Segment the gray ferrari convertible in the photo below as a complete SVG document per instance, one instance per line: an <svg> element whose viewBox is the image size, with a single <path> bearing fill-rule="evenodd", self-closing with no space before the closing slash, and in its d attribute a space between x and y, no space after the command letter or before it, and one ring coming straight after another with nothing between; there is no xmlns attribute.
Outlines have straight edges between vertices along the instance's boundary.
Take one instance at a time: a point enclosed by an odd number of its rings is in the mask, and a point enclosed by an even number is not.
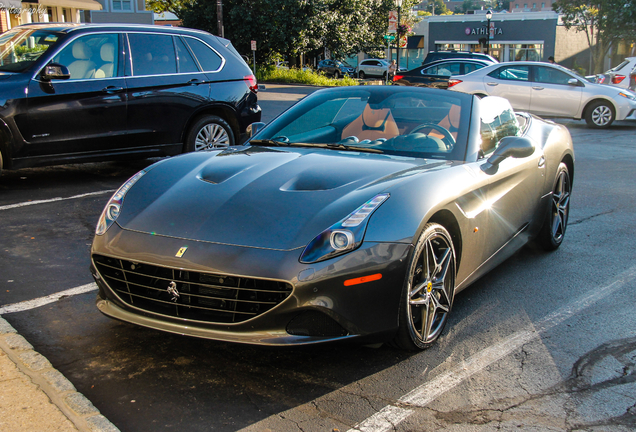
<svg viewBox="0 0 636 432"><path fill-rule="evenodd" d="M352 339L366 343L389 341L399 348L424 349L440 337L457 294L532 239L549 251L559 247L565 235L574 170L574 154L570 134L564 126L522 113L514 113L506 99L494 97L479 99L471 95L434 89L390 86L361 86L315 91L267 125L253 124L246 145L187 154L163 160L134 175L110 199L100 217L92 247L92 273L99 287L97 308L108 317L163 331L216 340L268 345L293 345Z"/></svg>

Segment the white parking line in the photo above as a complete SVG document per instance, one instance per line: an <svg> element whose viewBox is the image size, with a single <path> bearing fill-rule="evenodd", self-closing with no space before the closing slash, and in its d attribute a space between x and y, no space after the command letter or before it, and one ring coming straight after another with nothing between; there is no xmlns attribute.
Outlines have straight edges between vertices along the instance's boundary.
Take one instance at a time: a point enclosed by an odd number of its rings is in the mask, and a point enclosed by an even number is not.
<svg viewBox="0 0 636 432"><path fill-rule="evenodd" d="M77 195L69 197L59 197L43 200L38 200L19 203L4 206L0 206L0 210L5 210L22 207L39 204L42 204L54 202L66 200L76 199L91 196L101 195L115 192L115 189L93 192Z"/></svg>
<svg viewBox="0 0 636 432"><path fill-rule="evenodd" d="M97 290L97 286L94 282L81 286L56 293L35 299L7 305L0 307L0 315L11 313L20 312L40 307L55 302L64 297L67 297L85 293L92 291Z"/></svg>
<svg viewBox="0 0 636 432"><path fill-rule="evenodd" d="M383 432L394 430L396 425L408 418L415 411L413 407L423 407L483 369L510 354L524 345L567 319L589 307L621 288L636 278L636 267L632 267L618 277L616 281L609 285L596 289L592 293L585 295L561 308L536 323L532 329L518 332L500 342L473 355L457 367L416 388L398 400L396 404L387 406L372 416L364 420L347 432Z"/></svg>

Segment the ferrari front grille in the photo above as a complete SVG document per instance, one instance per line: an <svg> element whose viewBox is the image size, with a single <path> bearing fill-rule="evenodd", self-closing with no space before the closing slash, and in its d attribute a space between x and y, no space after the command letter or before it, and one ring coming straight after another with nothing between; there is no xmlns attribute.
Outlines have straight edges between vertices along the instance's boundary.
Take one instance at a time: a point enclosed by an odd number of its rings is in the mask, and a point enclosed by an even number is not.
<svg viewBox="0 0 636 432"><path fill-rule="evenodd" d="M293 289L290 284L278 281L190 271L140 263L93 254L93 262L102 278L119 299L127 304L146 311L177 318L217 323L238 323L263 314L288 298Z"/></svg>

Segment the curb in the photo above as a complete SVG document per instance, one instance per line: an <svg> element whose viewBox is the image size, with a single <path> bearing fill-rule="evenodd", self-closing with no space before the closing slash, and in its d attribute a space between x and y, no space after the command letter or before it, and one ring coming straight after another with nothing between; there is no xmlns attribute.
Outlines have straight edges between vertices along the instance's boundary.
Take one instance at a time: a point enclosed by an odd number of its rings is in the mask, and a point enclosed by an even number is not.
<svg viewBox="0 0 636 432"><path fill-rule="evenodd" d="M119 432L119 429L115 426L105 417L100 412L84 395L77 391L73 384L61 373L53 367L46 358L34 350L32 345L23 337L4 319L0 315L0 348L15 364L19 371L23 373L46 394L52 403L57 406L64 415L82 432Z"/></svg>

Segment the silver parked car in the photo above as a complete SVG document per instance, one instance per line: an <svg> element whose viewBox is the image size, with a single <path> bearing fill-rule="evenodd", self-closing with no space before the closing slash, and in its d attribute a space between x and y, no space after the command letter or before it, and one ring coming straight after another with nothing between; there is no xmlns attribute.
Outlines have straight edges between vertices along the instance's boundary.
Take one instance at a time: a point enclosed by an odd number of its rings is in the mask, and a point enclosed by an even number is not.
<svg viewBox="0 0 636 432"><path fill-rule="evenodd" d="M363 80L366 76L370 76L381 77L386 79L387 72L389 64L386 60L380 59L365 59L359 63L358 68L358 77Z"/></svg>
<svg viewBox="0 0 636 432"><path fill-rule="evenodd" d="M605 128L610 126L614 120L623 120L636 112L636 93L626 89L592 83L576 73L559 65L537 62L505 62L485 67L467 75L451 76L448 89L480 96L498 96L507 98L515 110L526 111L540 116L585 119L589 127Z"/></svg>
<svg viewBox="0 0 636 432"><path fill-rule="evenodd" d="M610 85L625 88L629 88L630 80L630 73L636 66L636 57L628 57L618 65L602 74L598 74L598 83Z"/></svg>

